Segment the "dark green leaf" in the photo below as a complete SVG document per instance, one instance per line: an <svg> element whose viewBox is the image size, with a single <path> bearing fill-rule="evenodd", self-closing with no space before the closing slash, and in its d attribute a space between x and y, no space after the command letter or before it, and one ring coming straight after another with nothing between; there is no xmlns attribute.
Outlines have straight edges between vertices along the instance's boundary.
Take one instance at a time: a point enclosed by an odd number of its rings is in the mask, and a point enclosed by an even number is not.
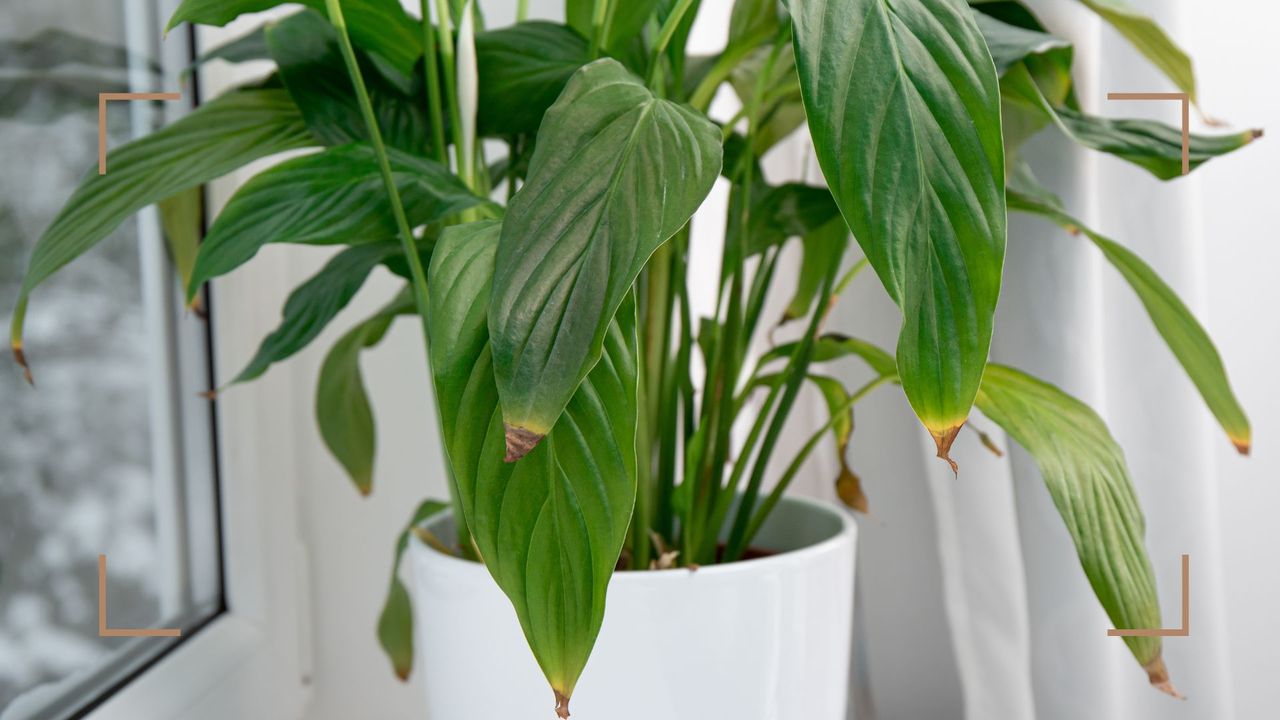
<svg viewBox="0 0 1280 720"><path fill-rule="evenodd" d="M397 232L373 148L364 143L331 148L283 162L257 175L239 189L219 215L202 244L193 275L192 292L203 283L228 272L248 261L267 243L350 244L396 239ZM471 193L456 177L436 162L388 148L393 174L409 222L414 226L436 221L487 202Z"/></svg>
<svg viewBox="0 0 1280 720"><path fill-rule="evenodd" d="M1056 198L1038 185L1024 165L1010 181L1009 208L1039 215L1074 231L1082 233L1092 241L1135 291L1155 326L1195 385L1233 444L1243 454L1248 454L1251 446L1251 428L1246 415L1231 387L1222 359L1208 334L1173 290L1138 256L1123 246L1093 231L1065 212Z"/></svg>
<svg viewBox="0 0 1280 720"><path fill-rule="evenodd" d="M650 255L686 223L715 182L721 163L720 130L702 115L654 96L616 61L604 59L586 66L573 77L557 102L546 114L525 185L512 201L504 223L489 323L504 418L511 431L513 457L518 457L551 429L576 388L598 360L612 319Z"/></svg>
<svg viewBox="0 0 1280 720"><path fill-rule="evenodd" d="M281 323L262 343L254 357L233 381L237 383L254 379L266 371L270 365L288 358L308 345L349 302L363 285L372 269L389 257L400 252L398 244L386 242L353 246L335 255L321 270L292 292L284 306Z"/></svg>
<svg viewBox="0 0 1280 720"><path fill-rule="evenodd" d="M1036 461L1051 496L1070 533L1089 582L1111 620L1121 629L1153 629L1162 627L1155 581L1144 543L1145 524L1122 452L1103 422L1090 408L1057 388L1011 368L992 364L987 369L977 401L978 408L1028 451ZM1160 637L1124 637L1125 642L1156 685L1169 683L1162 657Z"/></svg>
<svg viewBox="0 0 1280 720"><path fill-rule="evenodd" d="M896 351L903 387L917 415L933 435L943 458L968 415L986 363L1001 280L1005 244L1004 149L1001 131L999 87L994 65L968 5L956 0L790 0L795 52L811 133L823 172L857 241L905 317Z"/></svg>
<svg viewBox="0 0 1280 720"><path fill-rule="evenodd" d="M246 34L232 41L227 42L201 54L188 69L188 72L213 60L218 59L231 63L238 63L257 60L268 60L272 58L266 40L265 27L259 26Z"/></svg>
<svg viewBox="0 0 1280 720"><path fill-rule="evenodd" d="M432 363L445 440L466 519L487 567L514 605L528 642L564 710L600 629L607 586L625 540L636 493L637 366L634 302L628 294L607 334L601 360L577 389L556 426L540 445L517 463L504 463L505 439L486 321L501 228L493 221L448 228L440 239L431 271L430 328Z"/></svg>
<svg viewBox="0 0 1280 720"><path fill-rule="evenodd" d="M358 47L376 54L404 75L412 75L414 64L422 57L422 34L419 22L409 17L398 0L342 0L342 8L353 43ZM286 3L281 0L184 0L167 24L166 32L184 22L216 26L223 26L243 14L264 11ZM325 0L294 0L323 14L325 10Z"/></svg>
<svg viewBox="0 0 1280 720"><path fill-rule="evenodd" d="M162 130L113 150L107 157L107 175L98 175L96 168L91 170L37 243L30 259L14 321L16 329L21 327L24 304L32 290L61 267L83 254L116 229L127 218L144 207L221 176L259 158L315 143L288 94L277 90L238 90L217 98ZM15 332L14 341L20 343L21 337Z"/></svg>
<svg viewBox="0 0 1280 720"><path fill-rule="evenodd" d="M526 22L510 27L476 34L476 47L479 79L478 129L482 135L535 134L546 111L555 101L572 75L590 59L586 40L568 27L546 22Z"/></svg>
<svg viewBox="0 0 1280 720"><path fill-rule="evenodd" d="M359 364L360 352L380 342L393 321L399 315L414 313L415 306L412 294L406 288L386 307L348 332L332 347L321 366L316 395L316 415L322 438L330 451L344 468L361 494L368 495L372 490L373 469L376 450L375 423Z"/></svg>
<svg viewBox="0 0 1280 720"><path fill-rule="evenodd" d="M280 76L313 132L328 146L368 140L368 134L352 83L343 60L336 31L324 17L312 11L301 11L267 27L266 40L272 56L279 67ZM364 62L362 72L384 141L389 146L413 153L424 153L429 143L424 102L405 92L370 63Z"/></svg>
<svg viewBox="0 0 1280 720"><path fill-rule="evenodd" d="M407 680L411 674L414 658L413 618L411 602L408 592L399 578L398 571L412 531L435 515L448 509L449 504L437 501L427 500L420 504L404 529L398 537L392 566L389 591L378 621L377 632L380 644L391 662L394 671L401 680Z"/></svg>

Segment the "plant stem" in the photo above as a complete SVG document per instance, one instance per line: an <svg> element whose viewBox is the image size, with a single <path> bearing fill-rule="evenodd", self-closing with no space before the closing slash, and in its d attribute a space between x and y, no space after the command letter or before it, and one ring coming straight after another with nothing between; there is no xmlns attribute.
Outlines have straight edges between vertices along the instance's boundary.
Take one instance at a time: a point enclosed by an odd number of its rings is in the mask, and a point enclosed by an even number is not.
<svg viewBox="0 0 1280 720"><path fill-rule="evenodd" d="M684 16L693 4L694 0L680 0L661 27L657 40L651 52L651 63L648 78L648 86L653 87L660 68L663 54L677 31Z"/></svg>
<svg viewBox="0 0 1280 720"><path fill-rule="evenodd" d="M870 381L852 395L837 409L833 411L828 422L816 431L797 454L766 499L756 511L740 543L736 546L726 548L725 560L730 562L739 559L785 492L805 461L824 435L828 433L838 420L863 398L882 385L895 379L894 376L883 376Z"/></svg>
<svg viewBox="0 0 1280 720"><path fill-rule="evenodd" d="M432 0L420 0L423 28L424 56L424 69L427 87L429 119L433 135L433 152L437 161L447 168L449 164L439 82L439 61L435 29L431 20L430 4Z"/></svg>
<svg viewBox="0 0 1280 720"><path fill-rule="evenodd" d="M454 145L454 166L463 182L470 188L473 178L464 176L460 171L464 166L462 155L464 145L461 116L457 96L457 84L454 37L451 13L448 0L436 0L437 13L439 17L438 27L440 57L444 77L446 98Z"/></svg>
<svg viewBox="0 0 1280 720"><path fill-rule="evenodd" d="M689 104L699 111L706 112L720 85L726 80L741 61L757 49L758 45L770 36L759 32L757 35L726 48L703 79L689 96Z"/></svg>
<svg viewBox="0 0 1280 720"><path fill-rule="evenodd" d="M380 171L396 223L406 261L409 266L416 308L422 323L423 340L429 364L430 346L427 323L429 300L427 279L394 177L378 123L349 36L339 0L325 0L330 20L337 31L341 50L379 166ZM470 545L470 534L466 526L454 480L450 472L450 484L459 544L463 549Z"/></svg>
<svg viewBox="0 0 1280 720"><path fill-rule="evenodd" d="M591 23L592 29L589 48L589 58L593 60L599 58L605 39L605 34L607 30L607 25L609 5L609 0L594 0L593 12Z"/></svg>
<svg viewBox="0 0 1280 720"><path fill-rule="evenodd" d="M518 0L516 15L516 23L524 22L527 18L528 12L528 0Z"/></svg>

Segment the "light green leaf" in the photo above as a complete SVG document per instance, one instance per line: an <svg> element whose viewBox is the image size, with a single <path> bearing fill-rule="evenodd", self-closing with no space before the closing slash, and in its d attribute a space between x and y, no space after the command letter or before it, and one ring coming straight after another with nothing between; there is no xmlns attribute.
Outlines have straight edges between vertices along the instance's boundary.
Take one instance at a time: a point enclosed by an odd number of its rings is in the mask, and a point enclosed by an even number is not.
<svg viewBox="0 0 1280 720"><path fill-rule="evenodd" d="M202 188L197 186L183 191L157 203L166 245L171 260L185 289L189 284L203 232L203 195Z"/></svg>
<svg viewBox="0 0 1280 720"><path fill-rule="evenodd" d="M255 176L236 192L214 223L201 247L193 274L192 293L203 283L228 272L248 261L267 243L350 244L396 239L397 231L373 149L364 143L337 147L285 161ZM393 173L410 225L428 224L487 202L472 193L444 167L431 160L388 148Z"/></svg>
<svg viewBox="0 0 1280 720"><path fill-rule="evenodd" d="M512 458L519 458L549 432L577 387L598 360L612 318L651 254L687 222L709 191L721 167L720 130L704 116L653 95L617 62L606 58L579 69L543 121L525 185L513 199L504 223L489 321L496 370Z"/></svg>
<svg viewBox="0 0 1280 720"><path fill-rule="evenodd" d="M266 26L266 41L272 57L279 67L280 77L314 134L329 146L368 140L368 131L358 104L356 93L343 59L336 30L324 16L308 9ZM388 146L412 153L424 153L429 143L424 101L407 93L369 63L362 61L362 72L384 141Z"/></svg>
<svg viewBox="0 0 1280 720"><path fill-rule="evenodd" d="M403 75L410 76L423 51L420 23L407 15L398 0L342 0L342 9L354 44L360 48L378 55ZM264 11L286 3L282 0L184 0L171 18L165 33L184 22L222 27L243 14ZM319 12L325 12L325 0L292 0Z"/></svg>
<svg viewBox="0 0 1280 720"><path fill-rule="evenodd" d="M274 363L288 358L308 345L350 301L363 285L372 269L399 251L399 245L389 242L353 246L337 254L317 273L291 293L284 306L281 323L261 344L254 357L232 382L244 382L260 376Z"/></svg>
<svg viewBox="0 0 1280 720"><path fill-rule="evenodd" d="M1196 77L1191 59L1152 18L1133 7L1125 0L1080 0L1081 3L1095 12L1108 22L1182 91L1188 94L1193 103L1198 102Z"/></svg>
<svg viewBox="0 0 1280 720"><path fill-rule="evenodd" d="M999 87L995 67L968 5L958 0L790 0L795 51L809 125L821 167L844 216L882 282L905 316L897 348L898 367L908 401L938 443L939 456L947 458L950 445L969 414L987 358L1005 251L1004 149L1001 131Z"/></svg>
<svg viewBox="0 0 1280 720"><path fill-rule="evenodd" d="M1222 360L1209 335L1174 291L1138 256L1120 244L1093 231L1065 212L1056 198L1038 185L1024 165L1018 174L1011 179L1008 191L1010 209L1037 214L1073 231L1082 233L1092 241L1135 291L1157 329L1181 364L1233 444L1241 454L1248 454L1251 447L1251 428L1246 415L1232 389Z"/></svg>
<svg viewBox="0 0 1280 720"><path fill-rule="evenodd" d="M1144 544L1145 524L1122 452L1103 422L1090 408L1057 388L1011 368L993 364L988 366L976 404L981 411L1028 451L1037 463L1051 496L1070 533L1086 575L1098 599L1116 627L1124 629L1154 629L1162 627L1155 580ZM1155 686L1172 691L1161 653L1160 637L1133 637L1123 638Z"/></svg>
<svg viewBox="0 0 1280 720"><path fill-rule="evenodd" d="M569 27L546 22L526 22L511 27L480 33L476 37L480 83L478 130L485 135L509 135L523 133L536 133L546 111L555 101L574 72L589 61L587 41Z"/></svg>
<svg viewBox="0 0 1280 720"><path fill-rule="evenodd" d="M12 328L12 341L16 348L22 348L21 330L27 299L33 289L59 269L92 248L138 210L193 187L206 183L261 157L312 145L316 142L287 94L278 90L238 90L219 97L167 127L109 152L106 175L99 175L93 167L38 242L30 258Z"/></svg>
<svg viewBox="0 0 1280 720"><path fill-rule="evenodd" d="M607 586L625 540L636 493L637 361L635 305L629 294L608 329L600 361L576 390L558 423L542 443L517 463L504 463L505 439L485 312L493 286L496 257L500 252L500 227L492 221L448 228L441 237L431 269L430 329L432 362L445 441L465 516L483 560L514 606L531 649L551 685L562 717L567 717L569 698L592 649L602 621Z"/></svg>
<svg viewBox="0 0 1280 720"><path fill-rule="evenodd" d="M646 22L659 4L659 0L613 0L610 4L610 14L608 33L601 43L601 47L607 50L617 52L625 45L636 40L644 29ZM595 0L566 0L566 23L584 37L590 38L592 33L592 17Z"/></svg>
<svg viewBox="0 0 1280 720"><path fill-rule="evenodd" d="M1145 120L1116 120L1092 116L1067 107L1054 107L1023 66L1015 66L1002 81L1005 97L1042 113L1053 122L1072 140L1086 147L1114 155L1146 169L1160 179L1167 180L1182 176L1182 129L1157 122ZM1260 131L1250 130L1239 133L1211 136L1191 134L1189 146L1190 169L1194 170L1209 160L1240 149L1262 135Z"/></svg>
<svg viewBox="0 0 1280 720"><path fill-rule="evenodd" d="M316 415L322 438L330 451L344 468L361 494L368 495L372 490L373 467L376 450L375 423L359 365L360 352L379 343L397 316L413 313L416 307L412 294L406 288L390 303L376 314L353 328L332 347L321 366L316 395Z"/></svg>
<svg viewBox="0 0 1280 720"><path fill-rule="evenodd" d="M391 663L394 671L401 680L407 680L411 673L414 661L414 632L411 600L407 590L399 578L398 571L412 531L432 517L450 508L448 503L428 500L421 503L402 532L398 537L391 570L390 588L378 621L377 633L380 644Z"/></svg>

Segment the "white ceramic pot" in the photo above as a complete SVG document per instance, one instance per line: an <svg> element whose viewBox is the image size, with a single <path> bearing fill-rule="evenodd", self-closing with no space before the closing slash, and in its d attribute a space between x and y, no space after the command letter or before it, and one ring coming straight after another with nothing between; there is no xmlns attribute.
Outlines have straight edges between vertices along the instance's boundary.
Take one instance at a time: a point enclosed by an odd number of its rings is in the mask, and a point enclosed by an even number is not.
<svg viewBox="0 0 1280 720"><path fill-rule="evenodd" d="M596 646L569 705L574 720L845 720L848 691L856 527L850 515L836 506L802 498L786 498L779 505L753 544L780 554L738 563L691 570L617 573L611 581L604 620ZM554 720L554 699L523 637L514 611L483 566L445 555L415 540L410 551L419 671L425 676L427 720ZM441 537L452 536L452 518L441 515L429 527Z"/></svg>

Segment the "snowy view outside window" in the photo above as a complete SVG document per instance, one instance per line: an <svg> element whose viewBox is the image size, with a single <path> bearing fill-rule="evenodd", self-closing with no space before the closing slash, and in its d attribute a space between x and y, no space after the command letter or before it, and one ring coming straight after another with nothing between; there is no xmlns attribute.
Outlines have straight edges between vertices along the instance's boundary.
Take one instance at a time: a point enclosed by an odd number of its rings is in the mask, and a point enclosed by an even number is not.
<svg viewBox="0 0 1280 720"><path fill-rule="evenodd" d="M98 637L97 557L105 553L109 562L107 602L111 627L192 627L221 603L215 581L195 590L186 564L166 561L166 546L178 542L184 553L211 556L204 566L216 566L216 538L187 538L188 520L168 524L185 534L179 541L158 517L175 495L160 488L195 481L191 474L154 467L158 438L182 437L173 418L156 418L156 312L148 313L140 240L159 239L153 217L128 221L96 249L49 280L34 293L26 325L26 344L38 387L27 387L15 366L0 363L0 718L58 718L91 701L172 642ZM164 71L151 44L159 32L127 33L127 23L153 29L160 13L149 3L124 0L10 0L0 4L0 296L0 317L7 328L31 250L87 169L97 170L97 94L103 92L163 90L175 75ZM165 109L157 105L136 110L112 105L108 145L114 148L140 133L139 123L158 125ZM212 487L180 495L212 517ZM180 357L207 363L203 347ZM212 471L195 474L211 486ZM138 8L153 16L139 25ZM179 456L193 450L179 443Z"/></svg>

